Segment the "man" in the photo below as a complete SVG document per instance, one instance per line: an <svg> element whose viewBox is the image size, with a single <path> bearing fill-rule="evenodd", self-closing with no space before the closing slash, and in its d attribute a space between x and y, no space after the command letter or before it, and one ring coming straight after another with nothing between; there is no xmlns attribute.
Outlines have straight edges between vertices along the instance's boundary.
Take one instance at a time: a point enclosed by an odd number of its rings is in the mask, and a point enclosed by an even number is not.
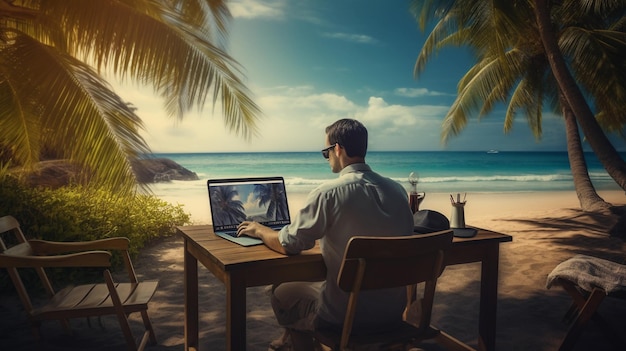
<svg viewBox="0 0 626 351"><path fill-rule="evenodd" d="M413 219L405 189L397 182L373 172L365 162L368 140L367 130L359 121L342 118L326 128L326 147L321 153L328 160L332 173L339 173L339 177L320 185L308 195L305 205L297 214L293 222L279 231L275 231L256 222L246 221L238 227L238 234L261 238L269 248L283 254L297 254L302 251L314 247L316 240L320 240L320 247L327 270L326 280L322 283L298 282L284 283L272 289L272 305L279 324L288 330L295 350L313 350L315 343L308 332L320 326L341 329L346 311L348 295L338 287L336 282L345 249L350 238L354 236L390 236L411 235L413 230ZM400 320L406 303L406 290L401 288L382 291L368 291L361 294L353 331L379 330ZM281 345L273 343L276 348Z"/></svg>

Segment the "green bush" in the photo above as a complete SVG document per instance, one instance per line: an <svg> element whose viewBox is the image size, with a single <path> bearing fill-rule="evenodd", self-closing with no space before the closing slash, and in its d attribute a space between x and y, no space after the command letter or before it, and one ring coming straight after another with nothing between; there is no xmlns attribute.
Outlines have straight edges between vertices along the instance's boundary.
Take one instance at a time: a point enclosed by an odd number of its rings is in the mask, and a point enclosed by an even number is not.
<svg viewBox="0 0 626 351"><path fill-rule="evenodd" d="M34 188L26 186L10 176L0 176L0 216L12 215L19 221L24 232L28 239L39 239L57 241L82 241L121 236L129 238L131 256L135 257L139 250L153 239L170 236L175 233L175 226L190 224L190 215L184 211L181 205L173 205L152 195L136 194L132 196L122 197L102 189L73 186L56 189ZM113 255L113 269L121 266L122 258L118 255ZM4 284L0 276L0 290ZM0 274L6 277L6 271L2 270Z"/></svg>

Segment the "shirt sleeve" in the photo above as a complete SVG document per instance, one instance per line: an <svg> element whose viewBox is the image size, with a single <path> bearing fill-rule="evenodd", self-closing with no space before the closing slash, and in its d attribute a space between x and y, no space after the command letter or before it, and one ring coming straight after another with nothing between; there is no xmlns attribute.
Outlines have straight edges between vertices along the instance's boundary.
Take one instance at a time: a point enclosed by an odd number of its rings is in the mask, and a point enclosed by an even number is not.
<svg viewBox="0 0 626 351"><path fill-rule="evenodd" d="M303 251L314 247L316 241L324 236L328 222L328 219L333 210L333 198L332 194L319 191L313 191L308 196L305 205L296 215L292 223L282 228L279 233L279 240L281 244L289 254L297 254Z"/></svg>

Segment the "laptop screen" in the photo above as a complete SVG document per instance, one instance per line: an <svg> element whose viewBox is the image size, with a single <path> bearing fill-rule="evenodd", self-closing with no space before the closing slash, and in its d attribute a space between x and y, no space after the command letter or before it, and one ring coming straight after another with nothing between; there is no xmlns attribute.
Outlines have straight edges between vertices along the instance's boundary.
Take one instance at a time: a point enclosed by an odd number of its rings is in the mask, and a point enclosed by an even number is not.
<svg viewBox="0 0 626 351"><path fill-rule="evenodd" d="M266 177L262 178L214 179L207 180L212 221L215 232L234 231L243 220L253 220L270 227L281 227L290 223L288 204L283 177Z"/></svg>

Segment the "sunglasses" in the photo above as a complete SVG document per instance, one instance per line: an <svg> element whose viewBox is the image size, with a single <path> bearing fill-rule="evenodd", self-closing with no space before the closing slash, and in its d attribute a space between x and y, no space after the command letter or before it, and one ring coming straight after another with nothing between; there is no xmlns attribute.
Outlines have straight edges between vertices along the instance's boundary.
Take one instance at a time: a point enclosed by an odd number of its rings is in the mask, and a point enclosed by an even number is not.
<svg viewBox="0 0 626 351"><path fill-rule="evenodd" d="M331 150L338 144L336 143L326 148L321 150L321 152L323 156L325 159L329 159L329 154L330 150Z"/></svg>

